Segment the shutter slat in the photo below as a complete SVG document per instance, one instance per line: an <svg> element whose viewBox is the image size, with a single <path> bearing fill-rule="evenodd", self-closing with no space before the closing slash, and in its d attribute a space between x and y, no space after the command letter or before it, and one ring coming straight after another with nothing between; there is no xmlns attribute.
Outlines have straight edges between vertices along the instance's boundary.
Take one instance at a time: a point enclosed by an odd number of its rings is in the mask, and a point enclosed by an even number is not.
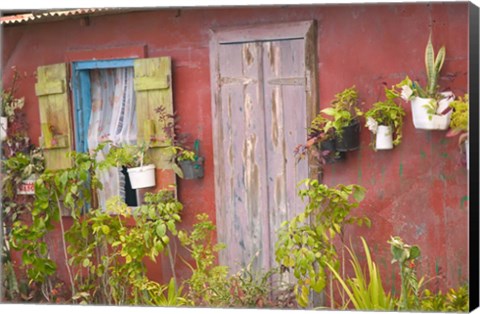
<svg viewBox="0 0 480 314"><path fill-rule="evenodd" d="M136 91L153 90L163 89L167 89L170 87L168 74L167 76L149 77L139 77L134 79L134 88Z"/></svg>
<svg viewBox="0 0 480 314"><path fill-rule="evenodd" d="M65 93L65 80L56 80L58 81L43 82L37 83L35 86L36 95L39 96L47 95L60 94Z"/></svg>

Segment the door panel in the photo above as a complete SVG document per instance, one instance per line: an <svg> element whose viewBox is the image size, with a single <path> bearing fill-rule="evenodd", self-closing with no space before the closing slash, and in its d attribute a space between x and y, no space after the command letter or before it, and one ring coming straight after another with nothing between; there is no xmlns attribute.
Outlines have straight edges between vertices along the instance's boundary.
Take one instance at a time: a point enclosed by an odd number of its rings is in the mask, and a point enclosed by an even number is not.
<svg viewBox="0 0 480 314"><path fill-rule="evenodd" d="M267 130L267 143L266 147L268 160L267 166L269 177L268 193L270 200L270 210L269 223L271 231L270 250L274 254L274 245L277 239L275 234L283 221L289 220L304 210L304 206L297 194L296 186L299 181L308 177L308 165L306 160L296 161L294 154L295 147L299 144L306 142L306 133L307 121L306 117L305 78L305 65L303 61L304 49L304 40L289 40L287 41L276 41L264 43L265 50L264 59L264 90L266 111L265 122ZM274 257L270 264L273 268Z"/></svg>
<svg viewBox="0 0 480 314"><path fill-rule="evenodd" d="M224 230L223 241L228 244L228 248L221 254L226 254L225 259L243 266L249 262L255 253L260 253L254 264L268 264L269 259L268 238L270 233L268 227L264 222L268 220L267 186L266 179L267 174L266 163L263 95L261 83L262 65L262 44L246 43L245 44L223 45L220 49L220 78L222 109L222 126L221 131L223 135L221 166L223 170L219 175L223 178L222 191L223 210L220 218L229 228Z"/></svg>

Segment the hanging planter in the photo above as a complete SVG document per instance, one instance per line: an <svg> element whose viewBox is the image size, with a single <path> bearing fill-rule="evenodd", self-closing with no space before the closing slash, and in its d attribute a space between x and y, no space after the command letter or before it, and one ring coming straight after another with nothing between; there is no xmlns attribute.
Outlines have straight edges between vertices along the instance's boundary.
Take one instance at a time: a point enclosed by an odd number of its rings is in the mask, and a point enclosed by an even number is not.
<svg viewBox="0 0 480 314"><path fill-rule="evenodd" d="M380 125L377 130L375 146L376 150L388 150L393 149L393 133L391 127L389 126Z"/></svg>
<svg viewBox="0 0 480 314"><path fill-rule="evenodd" d="M360 147L360 124L358 119L354 119L350 124L342 129L341 133L336 135L335 144L336 150L340 152L346 152L356 150Z"/></svg>
<svg viewBox="0 0 480 314"><path fill-rule="evenodd" d="M143 166L137 167L127 169L132 189L137 189L155 186L155 168L154 164L151 164Z"/></svg>
<svg viewBox="0 0 480 314"><path fill-rule="evenodd" d="M395 99L388 97L393 90L386 90L386 94L387 100L374 103L372 107L365 113L366 121L366 127L375 135L373 143L370 143L374 150L389 150L401 143L403 120L405 113L404 109L393 100Z"/></svg>
<svg viewBox="0 0 480 314"><path fill-rule="evenodd" d="M193 160L188 160L180 161L179 164L182 170L183 174L183 179L198 179L203 178L204 174L204 166L203 168L204 158L199 156L196 160L192 161Z"/></svg>
<svg viewBox="0 0 480 314"><path fill-rule="evenodd" d="M204 174L204 157L199 157L199 140L197 139L194 143L194 152L183 150L181 155L178 158L178 163L182 171L183 179L198 179L203 178Z"/></svg>
<svg viewBox="0 0 480 314"><path fill-rule="evenodd" d="M37 178L37 176L35 175L31 175L31 176L24 180L18 185L17 190L17 194L20 195L34 195L35 193L35 182Z"/></svg>
<svg viewBox="0 0 480 314"><path fill-rule="evenodd" d="M155 165L149 163L150 159L147 153L148 148L148 143L144 143L141 145L132 145L126 144L119 146L111 145L108 153L105 159L110 164L115 164L119 167L126 166L132 189L137 189L155 186L156 183L155 178Z"/></svg>
<svg viewBox="0 0 480 314"><path fill-rule="evenodd" d="M322 110L321 112L329 116L333 117L333 120L328 121L326 125L326 129L334 128L335 132L335 143L336 151L345 152L356 150L360 147L360 126L359 117L364 113L357 107L358 99L358 92L354 86L346 89L340 93L336 94L331 107Z"/></svg>
<svg viewBox="0 0 480 314"><path fill-rule="evenodd" d="M452 111L449 107L449 104L456 98L452 92L439 93L443 98L438 102L432 98L428 98L414 97L411 101L413 123L416 129L437 130L445 130L449 127Z"/></svg>
<svg viewBox="0 0 480 314"><path fill-rule="evenodd" d="M0 139L1 141L5 140L7 135L8 119L7 117L2 117L4 116L0 117Z"/></svg>
<svg viewBox="0 0 480 314"><path fill-rule="evenodd" d="M327 164L331 164L344 159L346 155L342 152L338 152L336 148L336 140L337 139L333 138L331 139L325 140L320 143L320 148L321 154Z"/></svg>
<svg viewBox="0 0 480 314"><path fill-rule="evenodd" d="M452 92L448 92L438 93L438 81L441 69L445 60L446 52L444 45L439 49L436 57L430 35L425 52L425 63L427 78L427 84L423 89L419 83L411 80L408 76L401 82L394 87L401 88L401 91L391 90L389 95L395 97L400 97L406 101L410 101L412 114L413 124L416 129L435 130L446 130L449 125L452 111L449 105L455 98Z"/></svg>

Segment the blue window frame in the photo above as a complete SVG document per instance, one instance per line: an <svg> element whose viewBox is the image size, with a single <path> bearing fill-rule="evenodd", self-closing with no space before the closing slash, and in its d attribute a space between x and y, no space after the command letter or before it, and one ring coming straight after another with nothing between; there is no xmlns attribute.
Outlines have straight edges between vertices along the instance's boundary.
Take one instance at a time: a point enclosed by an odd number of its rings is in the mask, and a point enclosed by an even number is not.
<svg viewBox="0 0 480 314"><path fill-rule="evenodd" d="M80 152L87 152L88 148L88 144L87 140L88 134L88 128L90 120L91 106L91 93L90 70L95 69L106 69L128 67L133 67L135 59L130 58L128 59L104 60L81 61L72 63L72 87L74 102L74 112L75 140L76 150Z"/></svg>

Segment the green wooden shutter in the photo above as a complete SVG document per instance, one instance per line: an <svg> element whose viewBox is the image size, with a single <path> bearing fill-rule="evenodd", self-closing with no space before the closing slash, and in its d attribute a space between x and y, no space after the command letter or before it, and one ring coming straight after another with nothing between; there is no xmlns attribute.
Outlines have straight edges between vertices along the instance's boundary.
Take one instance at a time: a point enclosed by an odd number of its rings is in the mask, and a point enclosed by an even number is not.
<svg viewBox="0 0 480 314"><path fill-rule="evenodd" d="M170 143L171 139L167 138L163 130L163 126L158 119L159 116L155 109L163 106L168 114L173 114L173 103L171 77L171 61L170 57L140 59L134 60L134 87L136 95L137 137L137 144L149 142L150 146L149 154L157 169L162 169L162 181L166 180L170 184L175 184L175 174L172 169L176 166L172 162L172 155L171 150L165 147Z"/></svg>
<svg viewBox="0 0 480 314"><path fill-rule="evenodd" d="M72 166L72 159L66 155L71 151L72 145L72 134L70 105L69 101L67 84L66 80L67 76L67 68L66 64L55 64L51 65L41 66L37 68L37 82L35 86L35 91L38 98L42 136L40 138L39 142L44 151L46 163L46 168L50 170L56 170L68 168Z"/></svg>

